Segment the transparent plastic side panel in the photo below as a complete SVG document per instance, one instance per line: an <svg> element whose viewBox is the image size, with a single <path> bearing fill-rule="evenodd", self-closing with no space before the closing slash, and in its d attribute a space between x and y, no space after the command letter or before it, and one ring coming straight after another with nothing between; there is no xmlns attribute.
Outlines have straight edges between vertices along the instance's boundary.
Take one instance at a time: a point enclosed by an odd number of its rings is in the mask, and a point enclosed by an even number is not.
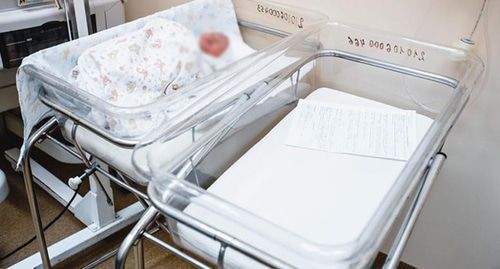
<svg viewBox="0 0 500 269"><path fill-rule="evenodd" d="M206 79L201 79L174 99L181 104L183 99L187 100L189 104L180 109L168 121L164 121L160 126L146 136L133 154L133 163L137 170L146 177L151 177L151 170L146 157L151 147L161 146L183 145L173 150L176 154L169 154L159 162L154 162L161 166L173 161L171 158L182 159L183 155L176 152L182 152L188 154L190 149L185 145L178 143L163 143L175 139L179 140L187 139L192 142L191 135L186 133L194 128L198 128L201 132L195 137L205 137L207 133L217 133L226 122L220 119L225 118L231 120L239 114L243 114L257 103L261 102L277 88L282 87L275 92L282 93L282 88L289 88L287 99L280 102L290 102L296 100L294 91L299 89L293 88L299 80L309 80L309 71L291 76L298 71L296 69L317 52L318 46L303 41L320 26L317 26L299 33L283 40L264 50L258 52L251 56L236 63L224 72L219 72ZM308 71L313 68L315 62L307 63ZM198 98L190 99L193 94ZM308 94L302 93L303 97ZM160 141L156 141L157 137Z"/></svg>
<svg viewBox="0 0 500 269"><path fill-rule="evenodd" d="M333 265L331 253L326 253L319 247L309 246L304 249L304 244L309 244L301 236L287 232L280 227L269 223L264 219L257 218L251 214L232 204L213 196L204 195L184 186L185 182L172 181L172 185L164 185L160 188L149 188L149 192L156 206L161 210L167 210L175 215L182 216L178 219L167 218L167 224L174 242L190 252L194 253L211 262L217 261L219 254L221 243L218 239L226 239L233 236L242 239L241 248L227 247L224 262L225 268L264 268L267 264L274 268L321 268L325 264ZM336 253L336 258L347 257L349 253L340 249ZM201 230L193 229L193 226L204 226L209 225L211 229ZM346 262L340 262L335 265L344 265L335 268L347 268L350 264ZM248 255L250 249L261 255ZM267 246L263 249L254 248L255 245ZM255 231L267 231L263 233L255 233ZM202 220L199 219L200 215L204 216ZM203 206L210 203L210 207Z"/></svg>
<svg viewBox="0 0 500 269"><path fill-rule="evenodd" d="M318 75L319 83L326 85L335 85L342 88L346 91L365 96L384 102L389 102L395 105L418 110L429 115L438 113L446 103L452 92L447 86L459 78L463 78L469 67L469 57L474 57L459 49L449 48L373 31L362 30L349 26L336 23L334 27L328 27L319 33L323 49L349 53L366 57L379 61L432 74L439 74L442 80L451 79L440 83L428 83L428 80L412 76L401 76L393 72L380 72L380 66L372 66L364 64L354 65L344 60L338 59L333 59L334 63L328 61L321 67Z"/></svg>
<svg viewBox="0 0 500 269"><path fill-rule="evenodd" d="M217 261L218 247L211 234L201 234L189 224L200 223L252 249L270 261L287 263L300 268L361 267L369 262L367 255L375 252L410 190L424 172L432 156L439 148L482 72L482 64L476 57L458 50L365 30L336 23L308 28L296 36L282 41L269 51L268 58L262 57L261 66L249 76L241 74L232 78L233 84L220 83L223 95L200 110L189 120L176 126L167 124L153 134L134 150L133 162L144 175L152 179L147 192L161 212L175 213L170 222L176 242L213 262ZM266 180L259 179L261 169L278 161L267 157L275 153L262 151L270 144L279 145L284 144L283 133L287 130L285 125L299 99L314 95L318 88L350 94L399 108L417 111L428 124L419 135L420 141L411 158L405 162L387 179L388 185L377 199L368 201L364 198L373 194L371 188L362 188L349 192L348 199L332 210L328 206L337 206L331 199L342 187L327 189L323 183L329 179L326 175L315 177L313 171L329 169L311 164L310 172L296 182L282 175L286 168L288 175L300 169L301 159L267 170ZM252 266L237 255L233 255L227 262L234 267ZM281 219L275 216L303 209L304 218ZM328 215L343 210L342 204L351 211L351 217L338 218ZM257 154L268 163L248 162L250 154ZM356 208L372 208L362 217ZM348 162L343 165L358 170L364 169ZM272 204L276 211L258 210ZM326 204L326 211L316 212L317 206ZM348 229L350 218L360 220ZM318 236L317 230L325 231L326 237ZM299 226L305 218L309 226ZM234 102L225 103L229 95ZM300 208L306 205L316 205L310 208ZM399 49L412 52L399 53ZM367 173L366 182L372 180ZM247 170L239 169L244 164ZM352 237L345 236L348 230ZM179 225L179 216L183 219Z"/></svg>
<svg viewBox="0 0 500 269"><path fill-rule="evenodd" d="M240 23L240 29L244 40L248 44L257 49L261 49L280 40L284 35L295 33L309 26L321 23L328 22L328 17L315 11L311 11L302 7L295 7L269 1L235 0L233 2L235 6L235 11ZM257 29L248 23L255 24L261 28Z"/></svg>

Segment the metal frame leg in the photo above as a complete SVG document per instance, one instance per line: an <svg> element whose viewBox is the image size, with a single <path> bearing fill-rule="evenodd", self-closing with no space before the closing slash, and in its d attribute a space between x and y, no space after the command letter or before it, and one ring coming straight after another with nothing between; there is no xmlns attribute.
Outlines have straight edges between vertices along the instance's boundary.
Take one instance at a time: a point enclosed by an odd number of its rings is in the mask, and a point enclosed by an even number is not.
<svg viewBox="0 0 500 269"><path fill-rule="evenodd" d="M117 212L113 216L114 221L101 227L92 224L83 229L51 245L46 245L49 253L49 258L51 266L63 261L73 255L82 251L107 237L121 230L127 226L132 225L139 219L147 206L144 206L137 202ZM64 205L66 205L74 191L68 187L65 183L47 171L31 158L30 159L31 176L34 182ZM50 133L46 133L38 143L32 144L32 147L38 147L41 143L50 141L55 146L59 147L69 155L79 160L82 158L75 148L66 145L51 136ZM133 193L138 197L147 199L147 195L142 193L109 174L106 169L97 166L96 169L102 176L104 186L108 186L107 180L110 180ZM13 265L12 268L42 268L44 262L38 252ZM77 218L84 215L77 214L77 204L81 209L88 210L81 205L79 205L82 196L78 195L69 208ZM5 154L14 166L16 162L20 157L26 158L26 153L21 154L18 149L16 154ZM106 199L100 199L103 205L107 205ZM24 164L25 159L21 159L21 164ZM101 193L101 198L104 198L103 193ZM94 186L99 190L99 186ZM89 206L95 206L94 203ZM55 185L51 183L59 183Z"/></svg>
<svg viewBox="0 0 500 269"><path fill-rule="evenodd" d="M435 155L432 161L431 166L419 189L405 218L395 239L384 264L383 269L395 269L398 267L402 253L408 241L415 224L421 211L432 186L446 158L445 154L440 152Z"/></svg>
<svg viewBox="0 0 500 269"><path fill-rule="evenodd" d="M143 244L143 240L140 238L138 238L136 243L133 247L134 252L135 264L135 268L138 269L143 269L145 268L144 263L144 257Z"/></svg>
<svg viewBox="0 0 500 269"><path fill-rule="evenodd" d="M31 150L35 143L41 138L52 128L57 124L57 120L54 117L47 122L31 136L28 140L27 147L25 150L23 157L23 174L26 191L31 214L34 225L35 231L39 246L40 255L42 260L43 268L50 268L50 261L46 242L40 213L35 192L34 191L33 184L34 180L33 179L30 161L30 156Z"/></svg>
<svg viewBox="0 0 500 269"><path fill-rule="evenodd" d="M144 213L141 218L124 239L116 255L115 262L115 269L121 269L125 268L125 262L131 247L133 246L151 222L155 219L158 212L153 206L150 206Z"/></svg>

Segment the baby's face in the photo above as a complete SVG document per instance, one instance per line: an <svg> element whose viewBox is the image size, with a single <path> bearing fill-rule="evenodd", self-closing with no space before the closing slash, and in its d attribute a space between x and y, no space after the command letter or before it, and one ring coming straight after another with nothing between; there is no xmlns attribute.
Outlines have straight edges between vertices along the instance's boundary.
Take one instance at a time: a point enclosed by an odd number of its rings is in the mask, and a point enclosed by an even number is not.
<svg viewBox="0 0 500 269"><path fill-rule="evenodd" d="M200 49L205 53L214 57L218 57L222 55L228 47L229 43L227 36L222 33L216 32L209 32L207 33L203 33L200 37L199 46L200 44Z"/></svg>

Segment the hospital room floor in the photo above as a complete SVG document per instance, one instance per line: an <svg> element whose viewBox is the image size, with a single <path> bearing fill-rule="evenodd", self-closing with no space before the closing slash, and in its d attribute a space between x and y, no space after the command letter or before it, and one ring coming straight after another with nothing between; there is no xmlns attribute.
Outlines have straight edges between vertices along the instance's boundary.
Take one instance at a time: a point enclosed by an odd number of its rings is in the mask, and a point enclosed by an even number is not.
<svg viewBox="0 0 500 269"><path fill-rule="evenodd" d="M0 159L0 169L5 172L10 188L10 193L6 201L0 203L0 256L12 250L33 236L34 232L29 211L22 175L13 171L9 163L2 155ZM80 254L56 266L56 268L81 268L93 259L118 247L123 238L131 227L129 227L123 231L112 236ZM193 268L175 256L146 241L144 242L146 268ZM52 244L77 231L84 228L83 224L78 221L71 213L66 212L46 233L48 243ZM34 157L51 171L57 171L57 176L64 179L79 174L82 167L78 165L62 165L43 153L34 151ZM64 207L37 186L35 190L40 206L44 224L56 216ZM5 260L0 261L0 268L5 268L35 253L37 248L37 243L33 242ZM122 208L136 201L134 196L124 191L114 189L116 209ZM114 259L109 259L97 268L113 268ZM377 257L374 268L382 268L383 258L382 254ZM127 268L133 268L133 255L130 253L127 263ZM414 269L414 267L401 263L399 269ZM169 240L167 234L163 234L159 236L164 240ZM82 185L82 192L89 186Z"/></svg>

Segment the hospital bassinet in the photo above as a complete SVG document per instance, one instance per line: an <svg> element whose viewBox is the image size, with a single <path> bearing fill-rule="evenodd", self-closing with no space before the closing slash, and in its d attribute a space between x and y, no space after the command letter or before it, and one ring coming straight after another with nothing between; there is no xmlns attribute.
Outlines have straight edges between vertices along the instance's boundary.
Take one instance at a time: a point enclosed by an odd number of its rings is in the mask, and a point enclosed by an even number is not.
<svg viewBox="0 0 500 269"><path fill-rule="evenodd" d="M18 88L24 124L25 142L21 151L19 161L22 165L34 222L40 244L42 262L46 266L59 262L75 253L75 248L80 250L96 242L94 238L88 238L88 242L74 242L70 249L61 251L61 246L50 252L54 254L49 258L44 238L40 215L32 186L33 178L29 157L30 151L35 144L45 138L83 161L87 168L80 178L91 176L91 191L84 198L94 199L86 203L94 206L83 211L90 212L91 217L75 215L87 225L92 228L96 238L104 238L99 233L102 227L106 227L103 233L110 235L108 228L111 222L114 227L124 227L139 217L137 209L147 205L148 197L137 188L129 180L145 185L149 182L140 176L132 166L131 161L132 150L135 144L153 129L166 122L185 121L181 116L190 115L184 108L194 111L211 103L210 94L222 81L230 81L235 85L244 79L239 75L242 71L259 68L256 63L263 60L268 62L273 56L267 51L258 51L264 47L267 47L290 33L299 31L309 25L327 20L325 15L302 9L298 9L266 1L240 0L199 0L177 6L117 27L47 49L26 58L19 70L18 79ZM206 31L228 31L239 36L237 44L255 51L252 56L241 59L220 71L198 80L172 95L163 97L150 104L133 107L120 107L104 101L89 93L75 87L67 77L77 63L78 57L87 49L107 40L141 28L150 20L158 17L172 20L182 23L196 34ZM126 217L114 212L113 200L109 180L130 191L136 195L140 202L130 206ZM128 133L116 130L97 120L110 118L125 121L147 122L148 124ZM67 141L62 142L50 133L58 126ZM173 107L182 112L180 116L170 113ZM231 102L229 95L226 102L229 106ZM58 195L60 189L51 191ZM46 117L50 119L41 125ZM73 192L68 186L63 188ZM98 174L100 178L92 178ZM282 66L290 63L285 61Z"/></svg>
<svg viewBox="0 0 500 269"><path fill-rule="evenodd" d="M217 88L225 94L199 110L183 122L163 124L134 149L133 164L143 176L152 180L148 187L148 195L154 206L149 208L122 244L117 260L117 268L123 266L128 249L145 237L197 266L205 269L207 260L221 268L364 268L370 265L409 196L415 196L389 255L387 268L395 268L428 191L445 158L441 151L447 135L466 104L483 71L482 61L473 54L462 50L331 22L326 24L311 26L268 49L272 59L263 58L261 68L250 76L244 72L245 82L234 85L223 83ZM397 110L416 110L416 134L418 145L407 161L325 152L292 147L284 144L299 98L329 103ZM158 219L158 214L165 216L170 235L180 249L161 241L147 231L151 222ZM191 144L181 150L176 148L178 138ZM280 65L284 60L289 64L277 70L273 64Z"/></svg>
<svg viewBox="0 0 500 269"><path fill-rule="evenodd" d="M85 38L63 44L35 55L23 63L18 80L21 85L33 81L40 89L36 97L49 107L93 129L93 131L121 145L134 145L153 126L148 126L132 132L121 132L103 124L99 125L95 119L114 117L121 121L132 121L143 122L157 115L162 115L169 112L172 108L166 108L164 104L169 103L169 99L179 99L177 95L160 98L153 103L131 107L123 107L111 104L85 91L79 89L68 82L68 76L82 52L91 47L104 41L141 28L150 20L154 18L163 18L173 20L184 25L198 35L206 31L218 31L231 34L240 35L238 24L243 28L241 33L242 41L237 39L230 45L229 49L239 50L243 46L249 46L252 50L257 50L279 39L275 36L266 34L266 31L280 32L281 36L302 29L305 25L317 23L326 20L323 15L303 10L299 12L288 7L266 2L257 2L249 0L238 0L233 4L226 0L212 0L210 1L196 1L163 11ZM240 70L251 66L251 61L242 61L215 76L232 76ZM195 87L191 86L182 90L180 96L189 94L192 99L194 94L189 90ZM286 12L287 19L277 16L279 12ZM200 80L207 81L213 80L214 76ZM262 12L256 11L262 8Z"/></svg>

